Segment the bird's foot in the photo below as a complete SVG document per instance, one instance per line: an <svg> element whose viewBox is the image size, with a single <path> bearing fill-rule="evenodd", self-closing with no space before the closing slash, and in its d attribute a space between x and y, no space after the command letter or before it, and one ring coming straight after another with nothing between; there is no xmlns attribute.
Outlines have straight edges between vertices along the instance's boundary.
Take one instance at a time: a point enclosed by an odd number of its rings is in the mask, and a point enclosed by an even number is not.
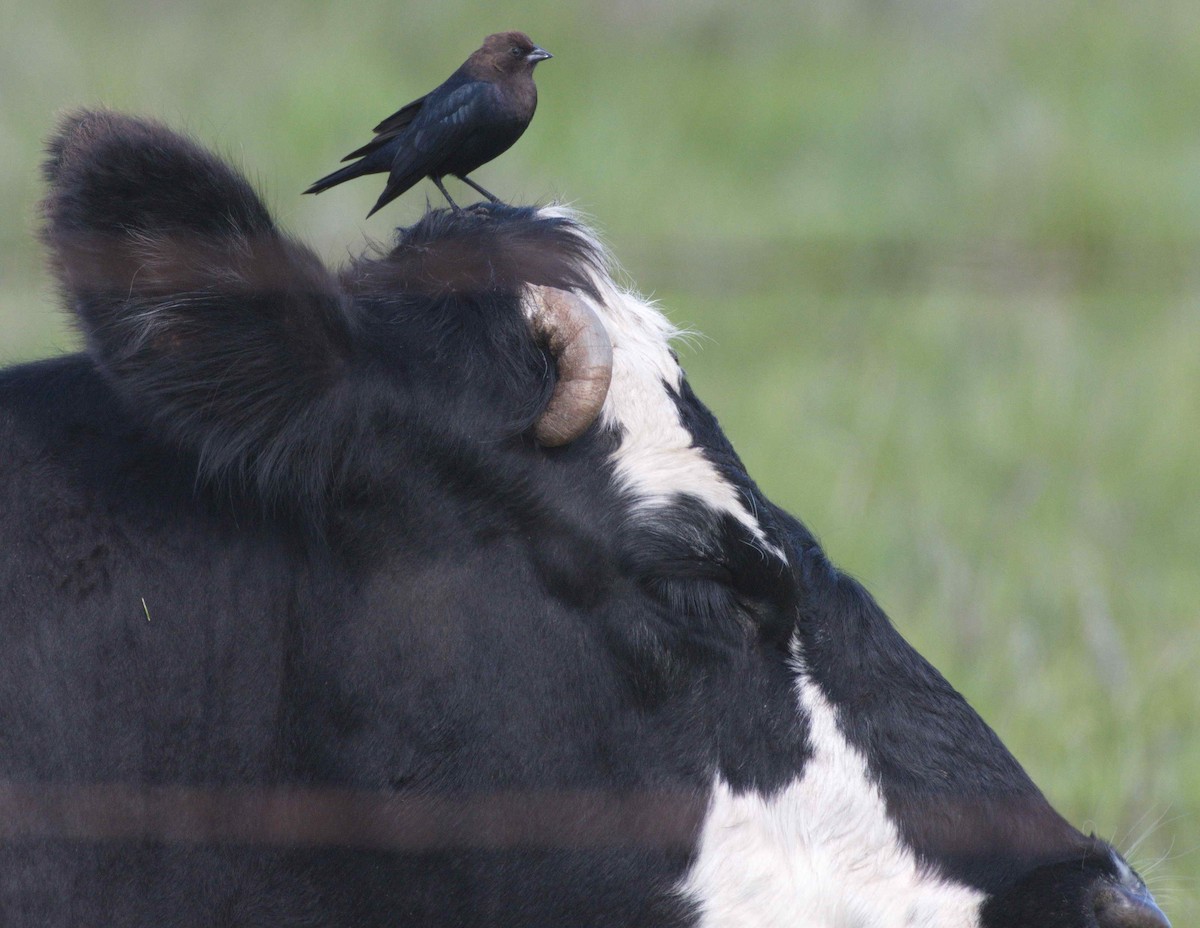
<svg viewBox="0 0 1200 928"><path fill-rule="evenodd" d="M503 205L502 201L497 197L478 184L473 181L468 176L459 175L459 179L482 195L494 205Z"/></svg>

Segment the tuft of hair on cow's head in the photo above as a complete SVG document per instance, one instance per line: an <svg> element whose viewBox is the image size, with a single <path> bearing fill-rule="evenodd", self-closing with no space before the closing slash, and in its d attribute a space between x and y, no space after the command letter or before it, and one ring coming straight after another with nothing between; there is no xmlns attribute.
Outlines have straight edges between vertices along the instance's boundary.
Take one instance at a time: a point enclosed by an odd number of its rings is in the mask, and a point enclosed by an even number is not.
<svg viewBox="0 0 1200 928"><path fill-rule="evenodd" d="M398 230L395 242L332 274L310 249L281 232L247 180L220 158L160 124L107 111L79 111L66 116L48 146L43 234L55 276L97 366L132 413L164 442L196 456L203 480L246 488L265 503L315 510L348 486L366 487L386 456L356 457L363 448L379 449L386 434L441 429L469 446L507 440L549 446L577 440L596 420L606 387L612 346L587 301L596 300L606 258L571 218L500 206L459 214L432 210L411 228Z"/></svg>
<svg viewBox="0 0 1200 928"><path fill-rule="evenodd" d="M447 209L429 210L414 226L398 229L394 245L384 252L372 254L353 263L346 273L357 291L407 292L421 295L428 299L490 291L510 291L531 284L584 293L595 299L601 298L596 279L605 274L607 259L594 241L572 217L531 207L515 207L502 204L479 205L457 213Z"/></svg>

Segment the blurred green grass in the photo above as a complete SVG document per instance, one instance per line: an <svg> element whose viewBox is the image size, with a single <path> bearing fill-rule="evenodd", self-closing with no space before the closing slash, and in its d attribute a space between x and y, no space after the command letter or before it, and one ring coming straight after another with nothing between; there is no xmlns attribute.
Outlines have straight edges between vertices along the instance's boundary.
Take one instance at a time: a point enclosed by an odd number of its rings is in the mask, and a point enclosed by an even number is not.
<svg viewBox="0 0 1200 928"><path fill-rule="evenodd" d="M61 109L98 102L167 120L234 158L264 190L282 222L335 263L420 213L420 191L365 223L378 186L360 182L314 198L297 196L386 114L446 76L488 31L522 27L557 57L539 68L540 112L521 143L477 177L513 201L568 200L595 218L636 284L659 298L676 322L705 333L684 363L767 493L810 523L838 562L864 579L906 634L980 709L1067 817L1129 848L1178 926L1200 922L1195 873L1200 855L1200 504L1200 5L1191 0L1060 2L817 0L808 4L501 2L290 4L198 0L188 5L128 0L0 0L0 361L9 362L73 347L34 242L40 144Z"/></svg>

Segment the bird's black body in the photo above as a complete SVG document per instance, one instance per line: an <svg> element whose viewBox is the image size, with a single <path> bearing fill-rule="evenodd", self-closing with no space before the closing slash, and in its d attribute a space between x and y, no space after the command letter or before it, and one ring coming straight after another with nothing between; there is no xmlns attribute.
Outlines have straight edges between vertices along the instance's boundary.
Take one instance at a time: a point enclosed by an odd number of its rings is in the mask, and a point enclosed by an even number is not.
<svg viewBox="0 0 1200 928"><path fill-rule="evenodd" d="M342 160L359 160L315 182L305 193L317 193L348 180L369 174L388 172L388 183L369 216L426 177L432 179L453 206L457 208L440 181L445 176L456 176L496 203L497 198L467 178L467 174L506 151L522 134L534 115L538 98L532 75L535 64L551 56L519 32L492 35L449 79L428 94L404 106L375 127L375 138Z"/></svg>

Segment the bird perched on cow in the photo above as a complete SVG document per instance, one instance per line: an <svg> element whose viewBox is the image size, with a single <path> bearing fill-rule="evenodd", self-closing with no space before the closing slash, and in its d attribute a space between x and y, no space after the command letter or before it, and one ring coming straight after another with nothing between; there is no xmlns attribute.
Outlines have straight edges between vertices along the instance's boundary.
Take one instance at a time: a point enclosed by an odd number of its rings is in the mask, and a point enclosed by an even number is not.
<svg viewBox="0 0 1200 928"><path fill-rule="evenodd" d="M533 43L525 33L513 31L493 34L439 87L398 110L375 127L375 138L341 160L360 160L317 181L304 192L315 194L351 179L373 173L389 172L387 184L368 217L428 176L457 212L459 208L441 182L446 175L457 177L496 204L500 200L466 175L508 150L524 132L536 110L537 94L533 78L534 66L553 56Z"/></svg>

